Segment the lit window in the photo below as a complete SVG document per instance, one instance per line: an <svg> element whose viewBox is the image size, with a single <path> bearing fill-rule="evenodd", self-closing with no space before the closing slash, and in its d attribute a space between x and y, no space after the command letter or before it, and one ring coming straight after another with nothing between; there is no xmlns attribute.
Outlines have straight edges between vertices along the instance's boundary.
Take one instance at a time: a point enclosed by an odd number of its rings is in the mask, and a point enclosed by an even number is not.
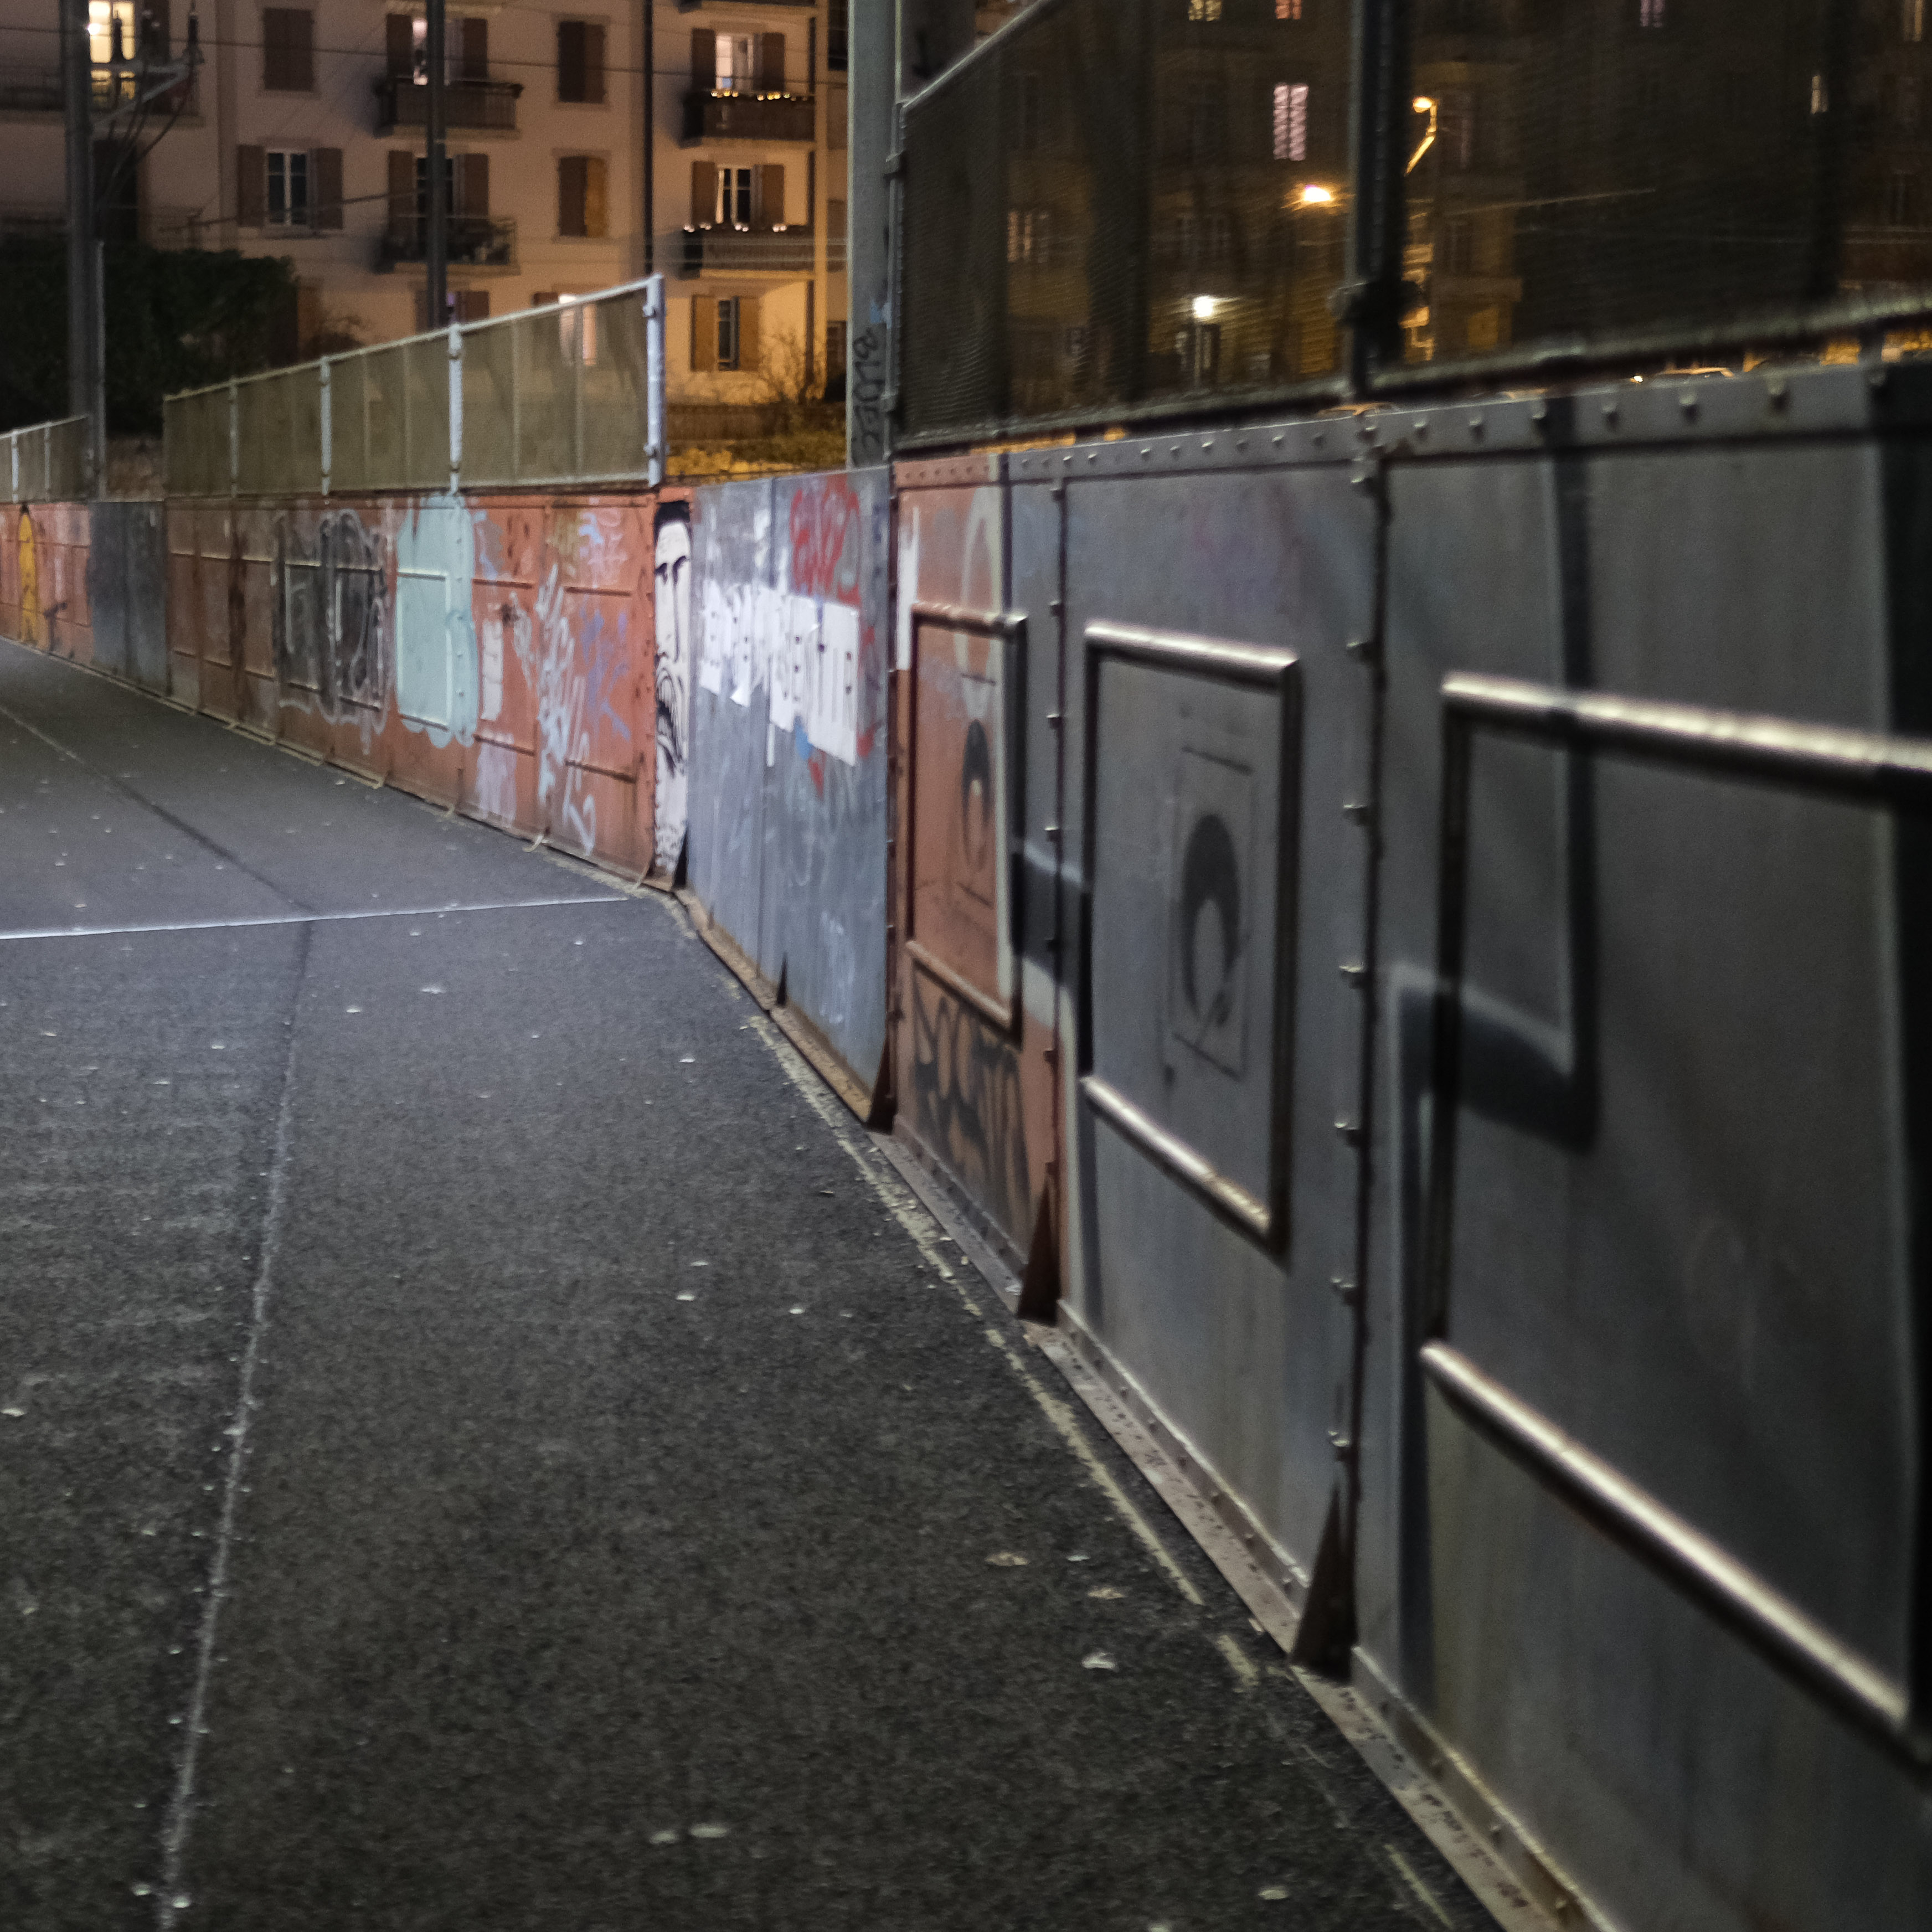
<svg viewBox="0 0 1932 1932"><path fill-rule="evenodd" d="M716 37L716 91L722 94L752 92L756 86L753 36L719 33Z"/></svg>
<svg viewBox="0 0 1932 1932"><path fill-rule="evenodd" d="M717 366L721 370L736 370L740 365L741 344L740 298L721 298L717 303L718 321Z"/></svg>
<svg viewBox="0 0 1932 1932"><path fill-rule="evenodd" d="M1926 0L1900 0L1900 37L1907 44L1920 44L1924 38Z"/></svg>
<svg viewBox="0 0 1932 1932"><path fill-rule="evenodd" d="M1047 208L1013 208L1009 209L1007 258L1010 263L1045 266L1051 259L1052 214Z"/></svg>
<svg viewBox="0 0 1932 1932"><path fill-rule="evenodd" d="M717 169L717 194L714 220L718 226L748 230L753 222L754 172L752 166L724 166Z"/></svg>
<svg viewBox="0 0 1932 1932"><path fill-rule="evenodd" d="M1274 91L1273 128L1273 156L1276 161L1301 161L1307 158L1310 88L1307 83L1276 83Z"/></svg>
<svg viewBox="0 0 1932 1932"><path fill-rule="evenodd" d="M91 62L104 65L116 58L132 59L135 52L135 9L133 0L90 0L88 14ZM116 46L115 29L119 28L119 44Z"/></svg>
<svg viewBox="0 0 1932 1932"><path fill-rule="evenodd" d="M1828 106L1828 92L1825 75L1820 71L1811 76L1810 90L1810 112L1815 116L1827 112Z"/></svg>
<svg viewBox="0 0 1932 1932"><path fill-rule="evenodd" d="M1275 0L1275 16L1278 21L1300 22L1304 17L1304 0Z"/></svg>
<svg viewBox="0 0 1932 1932"><path fill-rule="evenodd" d="M266 154L266 209L268 225L305 227L310 225L309 155L306 152L270 150Z"/></svg>
<svg viewBox="0 0 1932 1932"><path fill-rule="evenodd" d="M1187 17L1191 22L1217 22L1222 17L1222 0L1188 0Z"/></svg>
<svg viewBox="0 0 1932 1932"><path fill-rule="evenodd" d="M1666 16L1666 0L1638 0L1638 22L1640 28L1648 31L1660 30L1664 26Z"/></svg>

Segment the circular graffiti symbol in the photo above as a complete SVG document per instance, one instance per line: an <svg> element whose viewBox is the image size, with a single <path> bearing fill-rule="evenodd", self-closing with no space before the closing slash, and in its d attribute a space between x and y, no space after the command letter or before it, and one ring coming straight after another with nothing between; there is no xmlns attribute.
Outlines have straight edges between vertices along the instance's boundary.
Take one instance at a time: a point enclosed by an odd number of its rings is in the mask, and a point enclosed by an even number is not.
<svg viewBox="0 0 1932 1932"><path fill-rule="evenodd" d="M1240 949L1240 882L1234 839L1223 818L1211 813L1198 820L1189 835L1183 861L1180 930L1181 983L1188 1005L1205 1030L1226 1025L1234 1010L1233 968Z"/></svg>
<svg viewBox="0 0 1932 1932"><path fill-rule="evenodd" d="M989 741L983 724L975 718L967 727L961 763L960 801L962 839L969 873L982 872L992 859L994 835L992 762Z"/></svg>

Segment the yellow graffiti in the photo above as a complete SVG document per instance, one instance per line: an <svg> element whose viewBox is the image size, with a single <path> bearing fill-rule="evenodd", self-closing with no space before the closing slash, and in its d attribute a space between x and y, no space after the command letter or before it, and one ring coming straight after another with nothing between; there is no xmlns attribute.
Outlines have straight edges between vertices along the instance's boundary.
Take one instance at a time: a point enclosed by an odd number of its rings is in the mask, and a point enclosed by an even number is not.
<svg viewBox="0 0 1932 1932"><path fill-rule="evenodd" d="M44 620L40 603L34 532L30 512L22 508L18 528L18 552L20 593L20 642L37 647L44 647L46 639Z"/></svg>

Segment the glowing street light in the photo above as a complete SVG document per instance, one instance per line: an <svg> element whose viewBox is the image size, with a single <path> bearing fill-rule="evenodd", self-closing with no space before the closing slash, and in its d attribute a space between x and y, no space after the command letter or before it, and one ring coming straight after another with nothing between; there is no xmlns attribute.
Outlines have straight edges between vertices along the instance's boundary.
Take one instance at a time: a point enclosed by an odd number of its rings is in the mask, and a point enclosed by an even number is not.
<svg viewBox="0 0 1932 1932"><path fill-rule="evenodd" d="M1304 185L1300 190L1300 205L1304 207L1333 205L1337 198L1333 189L1318 184L1310 183Z"/></svg>
<svg viewBox="0 0 1932 1932"><path fill-rule="evenodd" d="M1412 171L1437 138L1438 104L1433 98L1418 95L1412 100L1412 110L1418 114L1426 113L1429 118L1426 133L1408 162L1406 172Z"/></svg>
<svg viewBox="0 0 1932 1932"><path fill-rule="evenodd" d="M1202 295L1193 297L1191 304L1192 314L1197 321L1212 320L1216 310L1216 298L1210 296Z"/></svg>

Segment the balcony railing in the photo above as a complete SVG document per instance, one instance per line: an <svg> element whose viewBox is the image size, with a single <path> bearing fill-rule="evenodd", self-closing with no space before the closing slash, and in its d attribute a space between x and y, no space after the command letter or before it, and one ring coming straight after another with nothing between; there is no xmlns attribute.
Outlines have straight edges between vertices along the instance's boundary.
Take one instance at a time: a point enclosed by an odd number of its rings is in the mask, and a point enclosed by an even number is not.
<svg viewBox="0 0 1932 1932"><path fill-rule="evenodd" d="M516 130L517 105L524 84L502 80L464 79L450 81L445 88L446 124L452 130ZM427 127L428 88L406 76L386 76L374 83L379 101L379 132Z"/></svg>
<svg viewBox="0 0 1932 1932"><path fill-rule="evenodd" d="M0 68L0 111L61 112L63 105L61 73L58 67L10 67Z"/></svg>
<svg viewBox="0 0 1932 1932"><path fill-rule="evenodd" d="M452 213L448 221L447 262L452 267L509 269L516 266L516 224L513 219ZM427 222L420 216L390 220L379 245L377 268L386 270L425 262Z"/></svg>
<svg viewBox="0 0 1932 1932"><path fill-rule="evenodd" d="M797 274L810 274L814 266L814 231L802 226L778 230L706 227L686 229L682 234L682 274L689 277L720 271Z"/></svg>
<svg viewBox="0 0 1932 1932"><path fill-rule="evenodd" d="M683 140L687 143L710 140L783 141L810 142L815 138L815 99L809 96L726 92L694 92L686 96Z"/></svg>

